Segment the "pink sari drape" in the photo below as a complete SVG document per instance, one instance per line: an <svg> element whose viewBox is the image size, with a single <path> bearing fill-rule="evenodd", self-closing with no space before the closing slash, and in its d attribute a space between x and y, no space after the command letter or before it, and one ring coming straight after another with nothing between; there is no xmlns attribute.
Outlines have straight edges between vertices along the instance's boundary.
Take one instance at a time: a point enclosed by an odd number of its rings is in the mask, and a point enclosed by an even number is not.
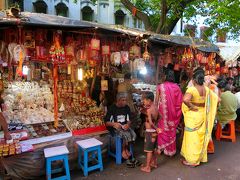
<svg viewBox="0 0 240 180"><path fill-rule="evenodd" d="M177 84L170 82L165 82L165 83L158 85L157 90L159 94L159 100L158 105L159 111L161 115L161 118L158 124L158 126L162 131L163 132L158 135L158 148L162 151L163 151L165 155L172 156L176 153L176 129L180 121L182 113L181 109L182 101L183 96L181 90Z"/></svg>

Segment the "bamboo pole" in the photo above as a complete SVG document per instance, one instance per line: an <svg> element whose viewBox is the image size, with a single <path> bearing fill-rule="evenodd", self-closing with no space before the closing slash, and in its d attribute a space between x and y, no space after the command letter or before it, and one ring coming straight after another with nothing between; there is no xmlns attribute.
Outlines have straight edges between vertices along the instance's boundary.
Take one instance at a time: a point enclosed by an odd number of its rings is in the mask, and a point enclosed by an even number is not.
<svg viewBox="0 0 240 180"><path fill-rule="evenodd" d="M54 126L55 128L58 127L58 87L57 89L58 81L58 66L54 64L53 70L53 74L54 88L54 92L53 90L54 94Z"/></svg>

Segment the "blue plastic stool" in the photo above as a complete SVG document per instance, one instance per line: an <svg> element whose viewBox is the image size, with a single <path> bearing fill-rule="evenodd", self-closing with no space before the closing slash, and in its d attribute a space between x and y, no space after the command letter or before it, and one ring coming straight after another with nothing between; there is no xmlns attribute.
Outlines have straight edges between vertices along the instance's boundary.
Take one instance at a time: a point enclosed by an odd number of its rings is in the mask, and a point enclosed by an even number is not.
<svg viewBox="0 0 240 180"><path fill-rule="evenodd" d="M100 171L103 171L102 155L101 150L101 146L103 143L94 138L84 140L76 142L79 148L78 155L78 163L80 167L83 170L84 176L88 176L88 172L98 169L100 169ZM97 164L89 167L88 164L88 163L93 160L97 160ZM90 153L92 157L90 159L89 155ZM83 155L83 160L82 157L82 153ZM96 159L96 155L97 153L97 157Z"/></svg>
<svg viewBox="0 0 240 180"><path fill-rule="evenodd" d="M110 135L108 147L108 157L110 157L110 156L115 158L116 162L116 164L122 164L122 138L116 135L113 137L111 135ZM115 140L115 152L112 152L111 149L111 144L112 138L116 139ZM133 146L134 145L130 144L129 149L132 157L133 159Z"/></svg>
<svg viewBox="0 0 240 180"><path fill-rule="evenodd" d="M70 174L68 160L68 156L69 152L66 146L58 146L56 147L48 148L44 149L44 155L46 159L46 172L47 180L70 180ZM58 161L59 160L63 160L63 168L52 169L51 167L51 163L54 161ZM64 168L65 170L66 175L62 176L56 178L52 178L52 174L58 173L63 171Z"/></svg>

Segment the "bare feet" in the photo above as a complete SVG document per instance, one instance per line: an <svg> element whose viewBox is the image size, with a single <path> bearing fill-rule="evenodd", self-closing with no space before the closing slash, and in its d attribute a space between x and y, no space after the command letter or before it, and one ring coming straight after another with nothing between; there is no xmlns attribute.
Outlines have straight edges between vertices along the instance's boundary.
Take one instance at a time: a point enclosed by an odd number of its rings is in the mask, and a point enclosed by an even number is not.
<svg viewBox="0 0 240 180"><path fill-rule="evenodd" d="M150 165L150 167L155 168L157 168L157 163L155 162L151 162Z"/></svg>
<svg viewBox="0 0 240 180"><path fill-rule="evenodd" d="M151 167L143 166L141 167L141 171L148 173L152 172L151 171Z"/></svg>
<svg viewBox="0 0 240 180"><path fill-rule="evenodd" d="M131 155L131 153L127 150L125 151L128 157L132 156Z"/></svg>
<svg viewBox="0 0 240 180"><path fill-rule="evenodd" d="M154 159L153 157L150 163L150 167L157 168L157 158L155 157Z"/></svg>
<svg viewBox="0 0 240 180"><path fill-rule="evenodd" d="M129 157L126 152L127 151L122 151L122 157L125 159L129 159Z"/></svg>

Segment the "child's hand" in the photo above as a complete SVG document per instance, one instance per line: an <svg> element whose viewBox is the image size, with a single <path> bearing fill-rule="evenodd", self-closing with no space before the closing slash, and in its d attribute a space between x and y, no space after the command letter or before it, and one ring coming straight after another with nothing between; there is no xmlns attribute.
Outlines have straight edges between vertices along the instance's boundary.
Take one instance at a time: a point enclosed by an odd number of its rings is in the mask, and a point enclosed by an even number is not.
<svg viewBox="0 0 240 180"><path fill-rule="evenodd" d="M156 129L156 130L158 134L162 133L162 130L159 128Z"/></svg>

